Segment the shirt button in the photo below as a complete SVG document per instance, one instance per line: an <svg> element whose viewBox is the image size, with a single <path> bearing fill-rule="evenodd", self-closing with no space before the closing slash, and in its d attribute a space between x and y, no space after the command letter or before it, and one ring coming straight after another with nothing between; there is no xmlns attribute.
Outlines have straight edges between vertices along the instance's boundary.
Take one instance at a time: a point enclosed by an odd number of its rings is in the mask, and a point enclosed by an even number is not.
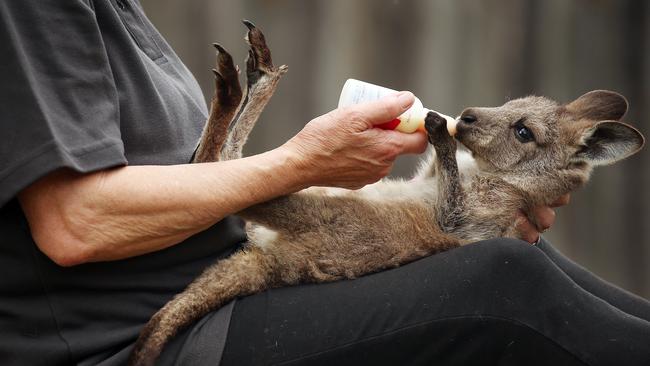
<svg viewBox="0 0 650 366"><path fill-rule="evenodd" d="M127 8L128 4L129 3L125 0L116 0L116 2L118 6L121 10L125 10Z"/></svg>

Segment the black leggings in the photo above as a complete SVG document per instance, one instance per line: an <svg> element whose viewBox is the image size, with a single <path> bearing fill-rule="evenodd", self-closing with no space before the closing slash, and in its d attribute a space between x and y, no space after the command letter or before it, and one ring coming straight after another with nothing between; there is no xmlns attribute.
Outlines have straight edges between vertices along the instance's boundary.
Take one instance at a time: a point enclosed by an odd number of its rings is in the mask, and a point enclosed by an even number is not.
<svg viewBox="0 0 650 366"><path fill-rule="evenodd" d="M603 281L564 257L547 242L532 246L516 240L496 239L473 244L419 260L401 267L348 281L274 289L238 300L234 308L221 365L396 365L650 365L650 303Z"/></svg>

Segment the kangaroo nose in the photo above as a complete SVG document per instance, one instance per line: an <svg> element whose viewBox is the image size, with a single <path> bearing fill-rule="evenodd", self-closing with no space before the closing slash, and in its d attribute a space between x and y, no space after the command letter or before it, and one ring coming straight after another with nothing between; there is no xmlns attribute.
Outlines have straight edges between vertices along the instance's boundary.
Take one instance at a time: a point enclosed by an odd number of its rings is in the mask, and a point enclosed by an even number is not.
<svg viewBox="0 0 650 366"><path fill-rule="evenodd" d="M476 122L477 118L475 116L471 115L467 114L469 115L465 115L460 118L462 121L468 124L470 124Z"/></svg>

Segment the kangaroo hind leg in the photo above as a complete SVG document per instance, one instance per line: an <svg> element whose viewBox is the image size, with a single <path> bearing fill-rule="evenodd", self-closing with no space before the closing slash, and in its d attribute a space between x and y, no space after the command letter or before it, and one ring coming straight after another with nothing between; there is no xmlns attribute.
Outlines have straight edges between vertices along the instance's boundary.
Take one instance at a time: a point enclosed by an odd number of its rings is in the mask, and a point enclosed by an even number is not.
<svg viewBox="0 0 650 366"><path fill-rule="evenodd" d="M266 43L265 37L259 29L249 21L243 20L248 29L246 39L250 47L246 63L247 84L244 99L237 115L231 125L226 144L221 151L225 160L242 158L242 150L248 138L249 134L255 125L261 113L273 94L281 77L289 68L285 65L275 67L272 61L271 52Z"/></svg>
<svg viewBox="0 0 650 366"><path fill-rule="evenodd" d="M239 70L234 64L231 56L220 44L216 43L212 45L217 49L216 68L212 70L215 78L215 91L211 103L210 114L205 126L197 149L192 162L204 162L219 161L221 158L221 150L226 141L229 126L235 117L239 108L242 97L242 93L238 77Z"/></svg>

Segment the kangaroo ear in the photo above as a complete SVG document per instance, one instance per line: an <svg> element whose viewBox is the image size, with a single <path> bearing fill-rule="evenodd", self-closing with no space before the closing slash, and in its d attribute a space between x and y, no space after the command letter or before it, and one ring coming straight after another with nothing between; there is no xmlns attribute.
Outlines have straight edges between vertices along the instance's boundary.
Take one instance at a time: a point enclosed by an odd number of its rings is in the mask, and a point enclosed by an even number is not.
<svg viewBox="0 0 650 366"><path fill-rule="evenodd" d="M573 114L578 119L588 119L597 121L608 120L620 120L624 115L628 108L628 102L623 96L615 92L604 90L594 90L583 95L566 105L566 109Z"/></svg>
<svg viewBox="0 0 650 366"><path fill-rule="evenodd" d="M639 151L643 146L645 142L644 136L636 129L624 123L615 121L603 121L595 124L584 132L582 138L582 148L576 153L575 159L588 162L593 165L609 165L632 155Z"/></svg>

